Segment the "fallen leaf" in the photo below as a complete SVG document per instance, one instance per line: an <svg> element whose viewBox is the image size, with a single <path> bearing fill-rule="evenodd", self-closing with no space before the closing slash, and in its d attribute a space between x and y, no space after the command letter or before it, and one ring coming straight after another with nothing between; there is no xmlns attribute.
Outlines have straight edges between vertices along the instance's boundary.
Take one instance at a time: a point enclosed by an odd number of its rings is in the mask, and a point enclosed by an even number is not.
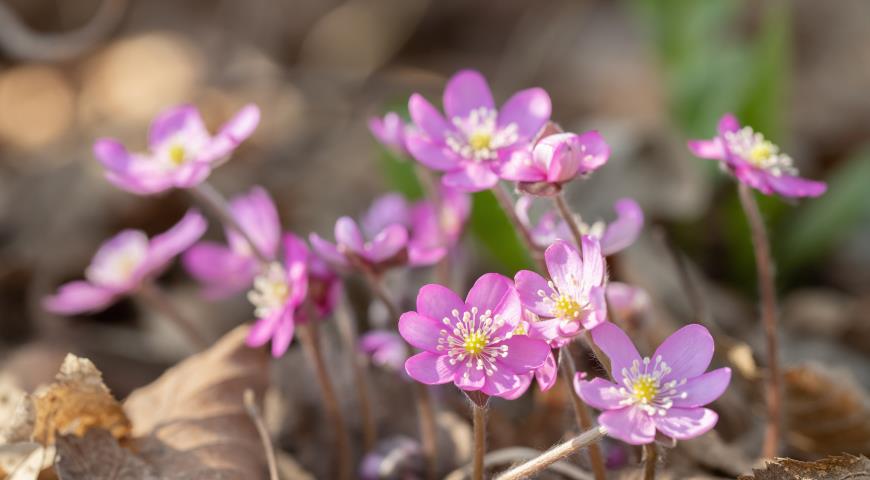
<svg viewBox="0 0 870 480"><path fill-rule="evenodd" d="M766 464L765 469L753 469L753 475L740 475L737 480L849 480L870 479L870 460L863 456L856 456L845 454L843 455L831 456L815 462L807 462L784 458L779 458Z"/></svg>
<svg viewBox="0 0 870 480"><path fill-rule="evenodd" d="M830 455L848 452L870 455L870 395L846 372L834 371L818 366L809 365L790 369L785 372L785 413L787 421L787 440L792 447L805 453Z"/></svg>
<svg viewBox="0 0 870 480"><path fill-rule="evenodd" d="M54 457L54 448L45 449L41 444L34 442L22 442L13 444L0 445L0 478L7 480L36 480L43 469L50 467Z"/></svg>
<svg viewBox="0 0 870 480"><path fill-rule="evenodd" d="M56 472L60 480L162 480L154 468L130 451L122 447L114 436L106 430L98 429L91 429L82 437L71 435L59 435L56 440L57 453Z"/></svg>
<svg viewBox="0 0 870 480"><path fill-rule="evenodd" d="M133 440L130 445L147 462L155 467L159 475L167 479L239 479L249 480L266 477L264 452L258 434L243 405L243 392L249 388L255 391L257 399L262 397L268 382L268 357L264 349L251 349L243 343L249 328L243 326L231 331L209 349L185 360L169 370L153 383L133 392L124 403L124 409L133 424Z"/></svg>

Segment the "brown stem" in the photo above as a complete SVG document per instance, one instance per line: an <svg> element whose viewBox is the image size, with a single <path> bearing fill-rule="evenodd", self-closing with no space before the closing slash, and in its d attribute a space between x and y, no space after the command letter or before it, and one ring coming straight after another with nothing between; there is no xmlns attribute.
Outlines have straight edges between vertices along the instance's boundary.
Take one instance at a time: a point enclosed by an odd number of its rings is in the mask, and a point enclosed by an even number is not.
<svg viewBox="0 0 870 480"><path fill-rule="evenodd" d="M414 382L416 404L417 404L418 421L423 452L426 464L426 479L433 480L437 477L438 458L436 425L432 403L431 396L427 386L418 382Z"/></svg>
<svg viewBox="0 0 870 480"><path fill-rule="evenodd" d="M136 296L151 308L155 310L165 318L171 321L182 331L192 346L197 350L201 350L207 347L210 343L198 330L196 326L183 314L177 308L157 285L152 282L145 282L138 288Z"/></svg>
<svg viewBox="0 0 870 480"><path fill-rule="evenodd" d="M221 222L239 234L248 244L251 250L261 264L266 265L270 263L269 259L259 248L247 232L241 226L232 214L230 213L229 204L219 191L210 184L206 182L202 183L188 190L197 202L201 204L214 215L219 218Z"/></svg>
<svg viewBox="0 0 870 480"><path fill-rule="evenodd" d="M644 459L644 480L654 480L655 478L656 466L658 454L654 443L643 445Z"/></svg>
<svg viewBox="0 0 870 480"><path fill-rule="evenodd" d="M577 436L550 449L538 456L522 464L516 466L496 477L496 480L517 480L531 478L535 475L540 473L550 466L583 448L597 446L597 442L601 440L607 432L603 427L597 427L588 430Z"/></svg>
<svg viewBox="0 0 870 480"><path fill-rule="evenodd" d="M243 402L248 414L256 428L263 446L267 461L270 476L270 480L279 480L278 472L274 449L270 436L256 402L255 393L250 389L245 389L243 397Z"/></svg>
<svg viewBox="0 0 870 480"><path fill-rule="evenodd" d="M360 413L362 421L364 450L368 452L374 449L377 438L377 428L371 405L368 386L368 378L364 356L360 355L357 346L357 334L356 327L343 301L336 312L338 328L346 349L349 352L354 381L360 406Z"/></svg>
<svg viewBox="0 0 870 480"><path fill-rule="evenodd" d="M520 220L515 211L514 202L503 183L491 189L502 209L516 231L519 235L527 250L538 265L542 272L546 272L546 265L541 250L535 244L530 231L523 224Z"/></svg>
<svg viewBox="0 0 870 480"><path fill-rule="evenodd" d="M562 192L560 192L552 197L554 203L563 219L566 223L579 250L582 255L582 232L576 218L571 211L566 201Z"/></svg>
<svg viewBox="0 0 870 480"><path fill-rule="evenodd" d="M773 263L771 258L769 242L763 219L750 187L740 184L738 190L741 203L750 227L755 256L761 300L762 322L766 339L768 372L767 381L767 422L762 452L762 457L771 458L778 454L780 433L781 392L777 333L777 317Z"/></svg>
<svg viewBox="0 0 870 480"><path fill-rule="evenodd" d="M472 480L482 480L484 471L484 458L486 447L486 407L478 405L475 401L470 402L472 407L473 421L473 435L474 439L473 450L472 475Z"/></svg>
<svg viewBox="0 0 870 480"><path fill-rule="evenodd" d="M559 349L559 361L560 369L570 397L580 431L584 432L592 428L593 424L590 412L588 408L579 396L574 392L573 383L576 372L576 368L567 346ZM596 480L606 480L606 472L604 460L602 452L600 448L596 443L589 446L589 454L591 466Z"/></svg>
<svg viewBox="0 0 870 480"><path fill-rule="evenodd" d="M365 265L360 265L359 269L363 275L367 284L372 292L381 302L387 309L389 315L394 322L398 322L401 312L398 306L388 293L383 283L381 276L373 271Z"/></svg>
<svg viewBox="0 0 870 480"><path fill-rule="evenodd" d="M297 326L298 336L309 361L314 369L316 377L322 392L326 414L333 426L335 438L335 449L338 455L337 462L338 474L337 478L347 480L351 478L352 467L347 430L336 393L325 363L319 341L316 322L313 321Z"/></svg>

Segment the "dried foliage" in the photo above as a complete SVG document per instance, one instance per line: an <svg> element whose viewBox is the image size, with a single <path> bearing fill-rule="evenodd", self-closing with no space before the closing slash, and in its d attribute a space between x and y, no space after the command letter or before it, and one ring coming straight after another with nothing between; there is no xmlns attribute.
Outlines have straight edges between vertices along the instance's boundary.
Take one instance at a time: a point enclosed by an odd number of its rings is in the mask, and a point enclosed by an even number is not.
<svg viewBox="0 0 870 480"><path fill-rule="evenodd" d="M101 429L91 429L82 437L71 435L60 435L57 439L57 446L58 458L55 468L58 476L61 480L95 480L112 479L161 480L154 468L128 450L124 449L110 433Z"/></svg>
<svg viewBox="0 0 870 480"><path fill-rule="evenodd" d="M866 479L870 478L870 460L863 456L856 456L845 454L825 458L814 462L806 462L785 458L779 458L772 462L768 462L764 469L753 469L753 475L741 475L737 480L825 480Z"/></svg>

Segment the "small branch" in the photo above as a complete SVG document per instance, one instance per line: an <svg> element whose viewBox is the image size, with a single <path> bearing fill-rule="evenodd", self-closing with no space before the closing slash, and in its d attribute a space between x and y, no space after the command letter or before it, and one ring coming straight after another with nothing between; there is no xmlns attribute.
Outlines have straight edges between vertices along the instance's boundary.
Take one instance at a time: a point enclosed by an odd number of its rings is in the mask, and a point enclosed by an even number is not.
<svg viewBox="0 0 870 480"><path fill-rule="evenodd" d="M436 422L432 405L431 396L427 386L418 382L414 382L415 393L421 442L426 466L426 478L429 480L434 480L437 476L438 459Z"/></svg>
<svg viewBox="0 0 870 480"><path fill-rule="evenodd" d="M533 448L521 447L509 447L487 453L484 458L484 467L487 469L503 465L510 465L533 460L544 453ZM548 466L549 469L571 480L594 480L592 476L585 471L576 466L566 462L558 461ZM453 471L443 478L446 480L463 480L469 477L470 471L470 466L466 465Z"/></svg>
<svg viewBox="0 0 870 480"><path fill-rule="evenodd" d="M761 316L766 339L768 372L767 383L767 423L762 452L762 457L771 458L778 455L781 418L781 394L778 345L778 332L774 272L769 243L765 225L753 193L750 188L741 183L738 187L739 197L750 227L755 256L761 300Z"/></svg>
<svg viewBox="0 0 870 480"><path fill-rule="evenodd" d="M389 315L394 322L398 322L401 312L400 308L390 296L383 283L381 275L377 274L370 268L360 262L356 262L357 269L361 272L370 290L381 302L387 309Z"/></svg>
<svg viewBox="0 0 870 480"><path fill-rule="evenodd" d="M195 350L202 350L209 346L210 342L200 333L195 325L183 314L176 307L159 287L152 282L144 282L139 288L136 293L136 297L140 298L143 302L162 316L170 321L183 332L188 341Z"/></svg>
<svg viewBox="0 0 870 480"><path fill-rule="evenodd" d="M643 445L644 459L644 480L655 480L656 465L658 456L656 447L654 443L653 443Z"/></svg>
<svg viewBox="0 0 870 480"><path fill-rule="evenodd" d="M258 408L253 390L247 388L244 392L243 399L246 410L257 430L266 456L269 472L270 480L279 480L277 465L273 445L268 431Z"/></svg>
<svg viewBox="0 0 870 480"><path fill-rule="evenodd" d="M323 395L325 411L333 426L335 438L335 447L338 457L338 478L344 480L350 479L352 474L352 468L347 429L333 384L329 377L318 338L316 320L297 326L298 337L314 370Z"/></svg>
<svg viewBox="0 0 870 480"><path fill-rule="evenodd" d="M582 233L575 217L567 203L562 192L560 192L552 197L554 203L563 219L566 223L578 248L582 256Z"/></svg>
<svg viewBox="0 0 870 480"><path fill-rule="evenodd" d="M203 182L193 188L187 189L197 202L210 211L214 215L219 218L221 222L239 234L248 244L251 250L261 264L262 265L267 265L271 262L259 248L247 231L243 229L239 223L231 213L228 203L221 193L210 184L206 182Z"/></svg>
<svg viewBox="0 0 870 480"><path fill-rule="evenodd" d="M590 412L586 405L573 389L573 381L576 374L576 368L567 346L559 349L559 366L570 397L576 420L580 431L584 432L592 428L593 424ZM606 480L606 475L605 463L602 452L600 448L597 444L589 445L589 454L591 466L596 480Z"/></svg>
<svg viewBox="0 0 870 480"><path fill-rule="evenodd" d="M344 343L344 348L349 352L354 381L360 405L360 414L362 421L364 451L369 452L374 449L377 438L377 428L372 410L368 387L368 379L364 357L359 354L357 343L357 336L356 327L348 311L346 304L343 300L336 311L338 329Z"/></svg>
<svg viewBox="0 0 870 480"><path fill-rule="evenodd" d="M473 439L472 480L483 480L484 470L484 456L486 448L486 421L487 407L478 405L475 401L471 401L473 420Z"/></svg>
<svg viewBox="0 0 870 480"><path fill-rule="evenodd" d="M528 478L541 472L555 463L573 454L579 450L586 447L592 448L598 446L597 443L606 433L605 427L594 427L571 439L550 449L539 456L520 465L514 467L496 477L496 480L516 480Z"/></svg>
<svg viewBox="0 0 870 480"><path fill-rule="evenodd" d="M516 213L513 199L504 184L501 183L491 189L502 209L515 229L526 248L529 253L538 265L542 272L547 271L542 252L536 247L530 231L522 223Z"/></svg>

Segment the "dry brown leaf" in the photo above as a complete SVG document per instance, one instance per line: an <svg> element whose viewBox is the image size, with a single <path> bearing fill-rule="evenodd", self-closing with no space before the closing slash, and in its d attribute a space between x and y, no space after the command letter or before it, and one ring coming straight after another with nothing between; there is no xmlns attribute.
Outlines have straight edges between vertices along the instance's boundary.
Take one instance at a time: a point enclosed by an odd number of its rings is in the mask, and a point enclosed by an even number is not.
<svg viewBox="0 0 870 480"><path fill-rule="evenodd" d="M258 434L243 405L243 391L249 388L254 390L257 398L261 398L268 382L268 357L263 349L251 349L243 343L249 328L239 327L226 335L208 350L187 359L169 370L152 384L134 391L124 403L124 408L133 425L133 447L145 461L154 466L160 476L169 479L240 479L248 480L265 477L265 460Z"/></svg>
<svg viewBox="0 0 870 480"><path fill-rule="evenodd" d="M821 367L809 365L787 370L785 374L785 397L787 401L785 410L788 427L787 440L792 447L802 452L829 455L847 452L870 455L870 395L856 383L848 373L827 371Z"/></svg>
<svg viewBox="0 0 870 480"><path fill-rule="evenodd" d="M768 462L764 469L753 469L753 475L740 475L737 480L865 480L870 479L870 460L863 456L856 456L846 454L831 456L815 462L807 462L784 458L778 458L772 462Z"/></svg>
<svg viewBox="0 0 870 480"><path fill-rule="evenodd" d="M105 430L99 429L91 429L82 437L71 435L59 435L56 441L57 453L56 472L60 480L164 480L156 473L156 469L130 451L123 448L112 434Z"/></svg>
<svg viewBox="0 0 870 480"><path fill-rule="evenodd" d="M13 444L0 445L0 478L7 480L34 480L38 478L41 471L51 466L54 456L54 450L53 446L47 449L37 442L22 442Z"/></svg>

